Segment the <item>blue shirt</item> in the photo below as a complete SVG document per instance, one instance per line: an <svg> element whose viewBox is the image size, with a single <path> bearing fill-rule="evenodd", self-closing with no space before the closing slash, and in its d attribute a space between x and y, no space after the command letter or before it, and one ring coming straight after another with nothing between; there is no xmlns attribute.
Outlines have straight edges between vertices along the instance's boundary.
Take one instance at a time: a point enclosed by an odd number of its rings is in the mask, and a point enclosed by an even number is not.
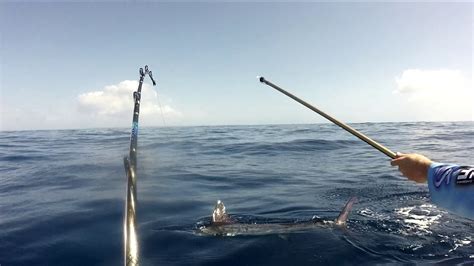
<svg viewBox="0 0 474 266"><path fill-rule="evenodd" d="M439 206L448 210L451 212L467 218L474 219L474 167L468 166L462 166L449 164L431 163L428 173L428 185L432 202Z"/></svg>

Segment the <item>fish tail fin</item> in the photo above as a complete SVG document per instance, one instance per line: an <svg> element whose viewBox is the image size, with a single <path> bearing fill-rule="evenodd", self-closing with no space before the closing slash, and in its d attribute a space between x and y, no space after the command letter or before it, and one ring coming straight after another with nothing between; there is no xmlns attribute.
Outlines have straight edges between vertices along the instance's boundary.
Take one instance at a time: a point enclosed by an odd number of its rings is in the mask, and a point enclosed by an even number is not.
<svg viewBox="0 0 474 266"><path fill-rule="evenodd" d="M225 206L222 201L218 200L214 209L212 216L212 223L215 224L224 224L229 223L230 219L226 212L226 210Z"/></svg>
<svg viewBox="0 0 474 266"><path fill-rule="evenodd" d="M357 200L357 198L355 197L351 197L342 210L339 215L335 222L338 225L345 225L348 218L349 214L352 209L353 205Z"/></svg>

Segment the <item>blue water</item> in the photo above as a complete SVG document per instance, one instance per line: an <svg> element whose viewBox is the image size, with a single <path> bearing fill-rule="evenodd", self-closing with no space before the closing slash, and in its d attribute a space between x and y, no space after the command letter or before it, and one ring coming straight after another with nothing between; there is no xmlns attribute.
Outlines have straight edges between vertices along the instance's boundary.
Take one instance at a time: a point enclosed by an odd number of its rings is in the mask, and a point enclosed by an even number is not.
<svg viewBox="0 0 474 266"><path fill-rule="evenodd" d="M288 125L140 128L138 154L138 229L142 265L304 265L429 263L460 264L474 264L474 225L472 221L454 215L430 203L427 186L407 181L391 166L386 156L331 124ZM130 128L118 129L0 132L0 265L120 265L123 259L122 225L126 181L122 158L128 151ZM423 153L436 161L473 164L474 136L474 122L458 123L366 123L352 125L395 151ZM219 237L197 235L194 230L200 225L209 221L216 200L222 200L231 214L251 223L283 221L307 221L314 215L330 220L335 218L344 204L353 195L359 199L349 218L347 229L325 228L283 235Z"/></svg>

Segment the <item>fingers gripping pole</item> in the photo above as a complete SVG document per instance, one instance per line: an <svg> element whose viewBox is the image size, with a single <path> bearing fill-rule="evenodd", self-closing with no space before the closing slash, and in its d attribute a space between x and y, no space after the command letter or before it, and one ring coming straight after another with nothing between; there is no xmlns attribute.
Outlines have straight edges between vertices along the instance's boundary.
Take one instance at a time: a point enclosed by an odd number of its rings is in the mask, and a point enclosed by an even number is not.
<svg viewBox="0 0 474 266"><path fill-rule="evenodd" d="M296 101L327 119L357 137L383 153L389 157L393 159L396 157L396 154L392 151L375 141L346 124L336 119L331 116L308 103L299 98L276 85L262 77L257 77L261 83L263 83L275 89Z"/></svg>

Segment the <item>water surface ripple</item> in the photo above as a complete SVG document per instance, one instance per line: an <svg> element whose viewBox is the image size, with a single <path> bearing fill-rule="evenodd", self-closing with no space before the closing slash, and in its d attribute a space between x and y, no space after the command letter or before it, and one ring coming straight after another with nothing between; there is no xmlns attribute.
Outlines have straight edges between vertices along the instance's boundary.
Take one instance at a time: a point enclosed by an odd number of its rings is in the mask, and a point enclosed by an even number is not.
<svg viewBox="0 0 474 266"><path fill-rule="evenodd" d="M389 158L331 124L285 125L140 128L138 162L138 230L143 265L288 265L429 264L474 264L474 223L435 206L429 200L428 188L405 180L389 163ZM128 151L130 129L118 129L0 132L0 265L122 265L122 225L126 179L121 159ZM473 165L474 135L474 122L451 122L446 123L364 123L351 125L395 151L423 153L434 160ZM334 219L350 196L358 197L346 229L324 228L284 235L220 237L206 237L195 234L196 227L209 222L213 207L217 199L224 201L228 211L241 221L250 223L307 221L314 215L327 219Z"/></svg>

